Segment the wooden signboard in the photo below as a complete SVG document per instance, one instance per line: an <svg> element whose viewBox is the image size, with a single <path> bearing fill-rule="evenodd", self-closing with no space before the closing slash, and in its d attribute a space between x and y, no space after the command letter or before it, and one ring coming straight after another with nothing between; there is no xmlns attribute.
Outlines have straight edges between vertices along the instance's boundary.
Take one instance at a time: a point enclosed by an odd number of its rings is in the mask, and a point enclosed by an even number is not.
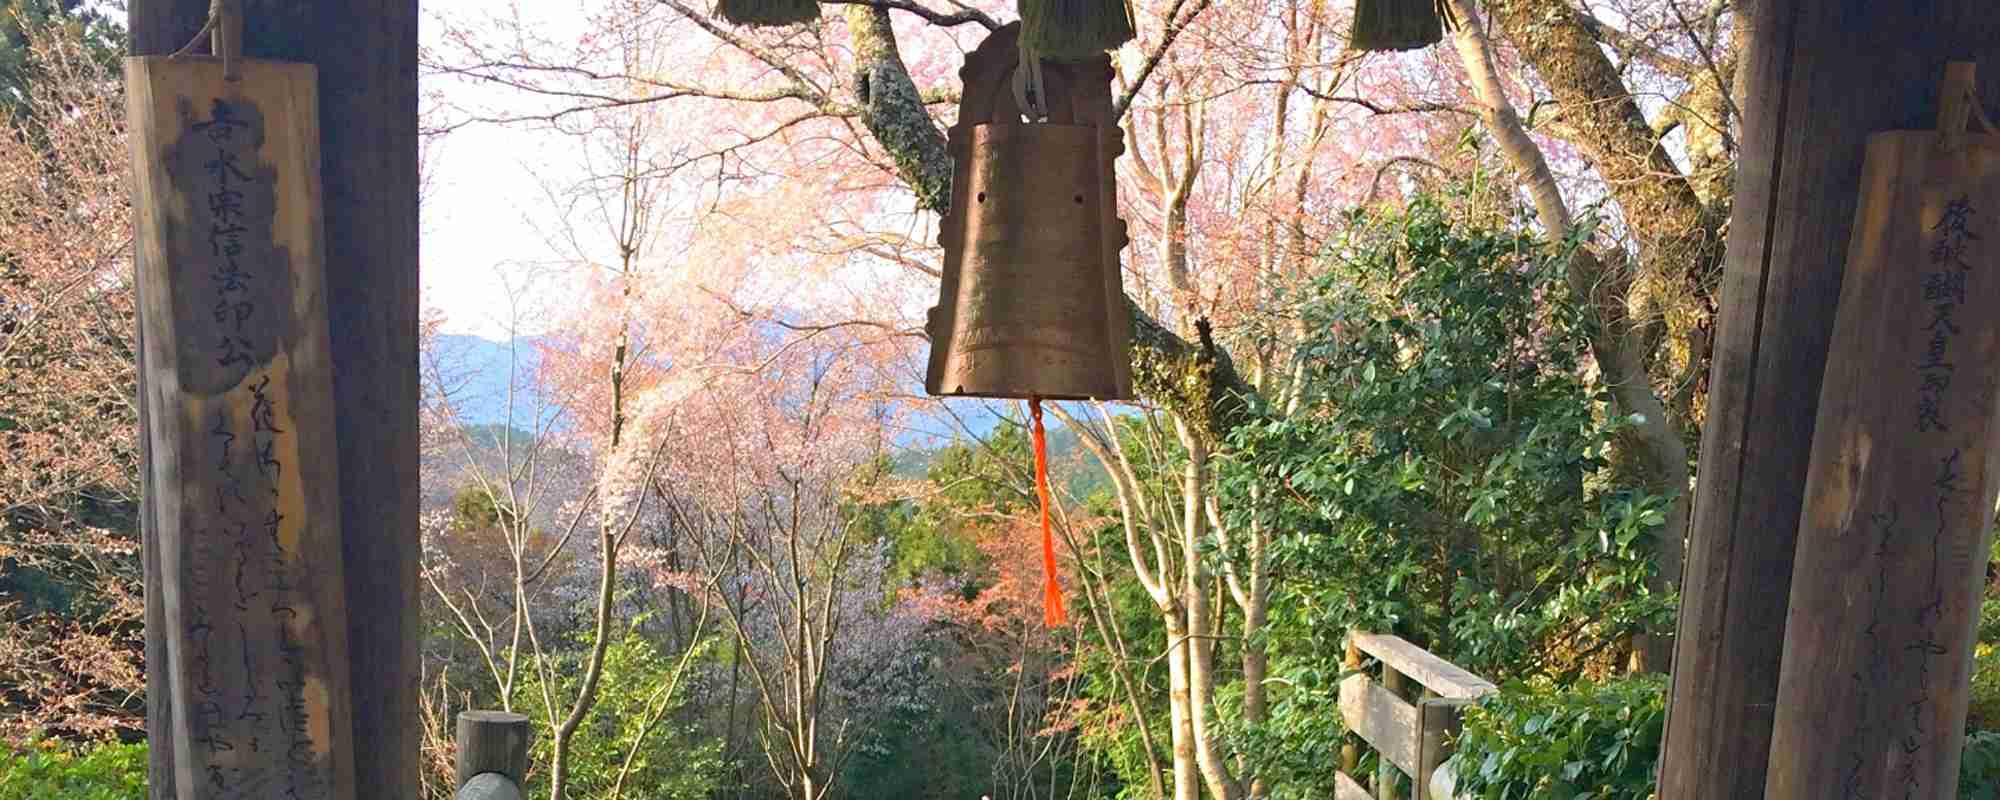
<svg viewBox="0 0 2000 800"><path fill-rule="evenodd" d="M1967 686L2000 472L1994 469L2000 393L2000 136L1897 130L1870 136L1854 228L1819 407L1792 587L1765 796L1773 800L1937 799L1954 797L1967 703ZM1947 87L1942 129L1964 131L1970 65L1954 65Z"/></svg>
<svg viewBox="0 0 2000 800"><path fill-rule="evenodd" d="M167 663L148 666L166 672L172 710L171 743L175 787L180 800L349 800L354 797L344 591L323 267L316 73L312 65L242 60L240 79L226 79L217 59L144 57L126 59L137 220L138 295L147 373L144 384L161 569Z"/></svg>

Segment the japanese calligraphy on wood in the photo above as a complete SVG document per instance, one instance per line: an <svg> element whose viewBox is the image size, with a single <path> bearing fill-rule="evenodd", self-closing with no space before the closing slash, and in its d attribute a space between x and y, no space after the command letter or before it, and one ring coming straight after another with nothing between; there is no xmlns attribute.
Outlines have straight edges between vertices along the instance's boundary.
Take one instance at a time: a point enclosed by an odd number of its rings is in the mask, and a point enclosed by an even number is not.
<svg viewBox="0 0 2000 800"><path fill-rule="evenodd" d="M1954 797L1967 703L1966 689L1999 475L1995 470L1996 397L2000 391L2000 135L1943 136L1931 131L1893 131L1870 136L1853 232L1818 413L1792 587L1765 795L1774 800L1934 799ZM1956 98L1970 95L1970 72L1955 66Z"/></svg>
<svg viewBox="0 0 2000 800"><path fill-rule="evenodd" d="M140 271L138 284L147 374L145 383L163 589L167 665L172 708L174 782L181 800L350 800L354 797L344 597L323 266L316 76L311 65L246 60L240 81L225 81L219 60L148 58L127 59Z"/></svg>

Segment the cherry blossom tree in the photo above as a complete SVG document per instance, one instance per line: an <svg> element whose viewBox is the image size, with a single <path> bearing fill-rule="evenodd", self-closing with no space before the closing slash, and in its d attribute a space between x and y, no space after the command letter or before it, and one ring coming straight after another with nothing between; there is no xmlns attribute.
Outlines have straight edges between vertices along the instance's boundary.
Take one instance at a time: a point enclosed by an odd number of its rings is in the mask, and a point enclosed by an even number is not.
<svg viewBox="0 0 2000 800"><path fill-rule="evenodd" d="M933 578L903 591L914 612L927 619L948 642L949 669L961 678L945 683L955 689L957 702L968 708L973 730L991 762L986 768L992 796L1008 800L1054 796L1075 796L1089 789L1082 781L1091 771L1073 763L1064 771L1061 763L1082 757L1083 712L1088 705L1081 696L1088 682L1073 662L1082 628L1044 626L1039 611L1042 599L1038 517L1023 512L1001 515L975 527L976 545L990 573L953 579ZM1056 791L1066 770L1069 786Z"/></svg>
<svg viewBox="0 0 2000 800"><path fill-rule="evenodd" d="M1316 275L1318 256L1350 206L1391 201L1437 177L1497 167L1522 177L1525 197L1541 209L1550 186L1616 206L1580 281L1602 323L1592 350L1618 412L1641 420L1620 443L1621 462L1660 495L1684 497L1712 304L1715 204L1725 202L1729 117L1726 3L1695 11L1667 1L1605 3L1583 10L1561 0L1510 0L1491 9L1506 37L1491 39L1474 13L1449 48L1368 57L1344 51L1346 5L1307 0L1263 4L1135 3L1140 39L1117 54L1117 97L1129 153L1120 163L1121 198L1135 237L1124 264L1145 413L1130 431L1105 412L1059 414L1085 438L1115 488L1127 537L1124 559L1169 629L1168 752L1173 796L1254 797L1263 789L1222 731L1217 681L1241 675L1243 720L1262 719L1268 658L1260 636L1273 577L1262 555L1274 531L1230 528L1208 484L1232 419L1252 399L1282 414L1296 408L1299 330L1287 298ZM705 285L734 312L802 340L834 330L864 330L885 346L912 348L938 272L930 227L944 200L950 169L939 131L957 95L949 71L975 40L1000 26L1008 11L992 5L848 1L819 23L777 30L735 29L678 0L663 0L633 14L677 46L669 64L640 75L592 58L593 32L579 42L545 40L501 22L460 26L428 63L441 72L537 97L535 108L458 107L456 123L537 121L558 126L603 107L645 103L677 109L680 165L703 175L687 241L718 257ZM1544 98L1564 111L1533 131L1494 100L1509 91ZM1685 505L1660 535L1658 592L1674 590ZM1552 238L1576 230L1568 207L1536 220ZM1215 641L1238 641L1239 665L1217 666ZM1639 95L1671 98L1650 122Z"/></svg>
<svg viewBox="0 0 2000 800"><path fill-rule="evenodd" d="M734 638L758 713L757 736L772 774L787 795L805 800L827 797L844 762L866 735L870 716L913 688L894 681L903 649L918 641L920 618L899 612L887 592L888 561L885 546L854 526L861 471L882 453L887 428L876 371L867 364L869 346L837 333L802 342L776 337L743 353L757 369L714 367L699 388L677 384L664 390L684 396L671 414L659 416L648 406L645 427L678 443L668 465L647 484L681 532L692 574Z"/></svg>
<svg viewBox="0 0 2000 800"><path fill-rule="evenodd" d="M578 132L583 178L548 191L560 212L550 238L584 288L563 335L542 344L534 373L510 375L507 419L492 442L475 441L473 430L452 418L452 379L433 361L430 392L469 478L470 499L486 512L459 515L460 526L432 532L431 563L425 573L436 603L476 647L503 706L511 711L523 687L550 732L548 787L551 800L570 796L575 742L603 726L587 726L608 682L622 679L609 671L611 647L635 625L631 592L674 592L644 571L635 577L621 562L647 529L652 495L641 490L652 481L672 443L657 432L657 415L671 415L682 399L661 383L695 364L645 351L644 333L631 315L633 298L659 256L657 242L669 204L674 169L663 167L654 134L662 122L655 108L598 109ZM643 709L639 735L631 738L607 794L618 796L649 733L671 704L708 629L707 604L698 604L698 615L668 643L679 664ZM553 403L550 409L526 409L523 441L517 442L514 387L526 382ZM628 35L613 42L624 69L635 72L656 48L651 41ZM483 536L498 546L498 557L473 562L473 540ZM580 658L565 656L565 641L581 645ZM589 610L579 619L566 613L579 606ZM464 525L467 516L484 517L484 524Z"/></svg>
<svg viewBox="0 0 2000 800"><path fill-rule="evenodd" d="M143 706L141 626L144 609L137 523L137 414L131 388L136 380L128 168L118 76L61 26L27 24L24 71L34 78L3 104L13 112L0 115L0 617L9 633L0 639L0 706L21 711L0 713L0 735L17 736L53 731L95 736L140 726Z"/></svg>

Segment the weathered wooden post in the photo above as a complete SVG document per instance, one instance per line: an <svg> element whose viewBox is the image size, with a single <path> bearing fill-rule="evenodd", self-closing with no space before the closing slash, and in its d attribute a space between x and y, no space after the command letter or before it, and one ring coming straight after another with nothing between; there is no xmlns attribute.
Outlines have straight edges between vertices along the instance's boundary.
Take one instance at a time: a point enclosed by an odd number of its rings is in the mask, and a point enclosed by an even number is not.
<svg viewBox="0 0 2000 800"><path fill-rule="evenodd" d="M1937 130L1899 130L1870 136L1863 187L1819 409L1791 596L1765 795L1770 800L1891 797L1950 798L1956 794L1972 657L2000 472L1995 470L2000 417L2000 292L2000 133L1966 134L1973 80L1971 65L1960 63L1946 72Z"/></svg>
<svg viewBox="0 0 2000 800"><path fill-rule="evenodd" d="M341 468L336 487L349 651L364 655L349 662L354 783L370 798L404 800L418 797L418 671L417 408L417 2L407 0L243 0L243 56L305 63L316 67L327 340L332 382L326 404ZM131 0L128 7L131 56L161 56L181 48L203 27L210 0ZM175 776L175 717L195 711L174 706L165 669L149 670L148 728L152 757L148 793L156 800L194 796ZM148 664L167 664L167 594L158 533L163 494L176 489L146 479L143 518L146 544ZM152 342L141 334L141 397L153 389L145 349L180 344ZM141 425L148 430L163 422L141 405ZM142 437L148 463L161 454ZM140 270L154 268L140 252Z"/></svg>
<svg viewBox="0 0 2000 800"><path fill-rule="evenodd" d="M1450 758L1452 738L1460 728L1462 707L1498 690L1494 685L1395 636L1355 632L1349 634L1346 653L1349 670L1357 670L1363 653L1379 660L1384 675L1378 684L1357 671L1341 679L1339 690L1339 708L1351 735L1368 744L1379 756L1373 796L1353 777L1358 751L1351 742L1343 748L1341 769L1333 776L1337 800L1396 800L1399 774L1412 778L1411 800L1424 800L1441 796L1431 788L1441 765ZM1412 702L1403 696L1410 693L1420 695Z"/></svg>
<svg viewBox="0 0 2000 800"><path fill-rule="evenodd" d="M1359 760L1359 738L1357 733L1350 731L1345 735L1341 751L1341 771L1349 775L1356 774ZM1343 668L1349 672L1358 672L1362 667L1362 658L1353 633L1349 633L1344 646Z"/></svg>
<svg viewBox="0 0 2000 800"><path fill-rule="evenodd" d="M1744 116L1708 413L1705 423L1661 769L1660 800L1754 800L1763 796L1785 622L1817 402L1855 209L1866 137L1882 130L1929 126L1935 114L1935 90L1946 60L1977 59L1986 75L2000 71L2000 20L1990 0L1925 0L1913 4L1857 0L1748 0L1738 5L1737 36L1746 44L1737 75ZM1990 105L2000 98L1991 80L1982 94Z"/></svg>
<svg viewBox="0 0 2000 800"><path fill-rule="evenodd" d="M162 610L148 634L165 639L165 658L148 664L177 713L154 727L167 730L154 747L171 751L175 784L184 798L221 798L260 794L349 800L354 794L346 604L322 266L316 76L310 64L153 58L126 60L138 261L136 281L145 352L149 501Z"/></svg>
<svg viewBox="0 0 2000 800"><path fill-rule="evenodd" d="M1374 784L1376 800L1398 800L1398 767L1385 755L1378 760ZM1381 686L1390 696L1401 699L1406 690L1404 676L1392 665L1383 663Z"/></svg>
<svg viewBox="0 0 2000 800"><path fill-rule="evenodd" d="M528 717L506 711L462 711L458 718L456 737L458 752L455 765L459 800L517 800L522 797L528 767L532 728Z"/></svg>

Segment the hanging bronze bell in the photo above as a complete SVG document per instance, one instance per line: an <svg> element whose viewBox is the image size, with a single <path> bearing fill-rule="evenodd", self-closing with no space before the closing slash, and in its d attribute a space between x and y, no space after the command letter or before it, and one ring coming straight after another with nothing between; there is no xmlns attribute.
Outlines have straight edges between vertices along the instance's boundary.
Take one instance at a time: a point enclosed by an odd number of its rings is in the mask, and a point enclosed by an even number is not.
<svg viewBox="0 0 2000 800"><path fill-rule="evenodd" d="M1127 240L1125 223L1118 218L1113 164L1124 146L1112 109L1108 56L1071 64L1042 63L1037 70L1035 121L1027 120L1015 83L1024 68L1017 43L1019 23L999 29L967 57L960 113L947 142L955 166L949 210L939 225L944 254L940 303L930 311L927 329L933 342L926 383L930 395L1057 399L1131 399L1129 313L1124 302L1119 255Z"/></svg>

